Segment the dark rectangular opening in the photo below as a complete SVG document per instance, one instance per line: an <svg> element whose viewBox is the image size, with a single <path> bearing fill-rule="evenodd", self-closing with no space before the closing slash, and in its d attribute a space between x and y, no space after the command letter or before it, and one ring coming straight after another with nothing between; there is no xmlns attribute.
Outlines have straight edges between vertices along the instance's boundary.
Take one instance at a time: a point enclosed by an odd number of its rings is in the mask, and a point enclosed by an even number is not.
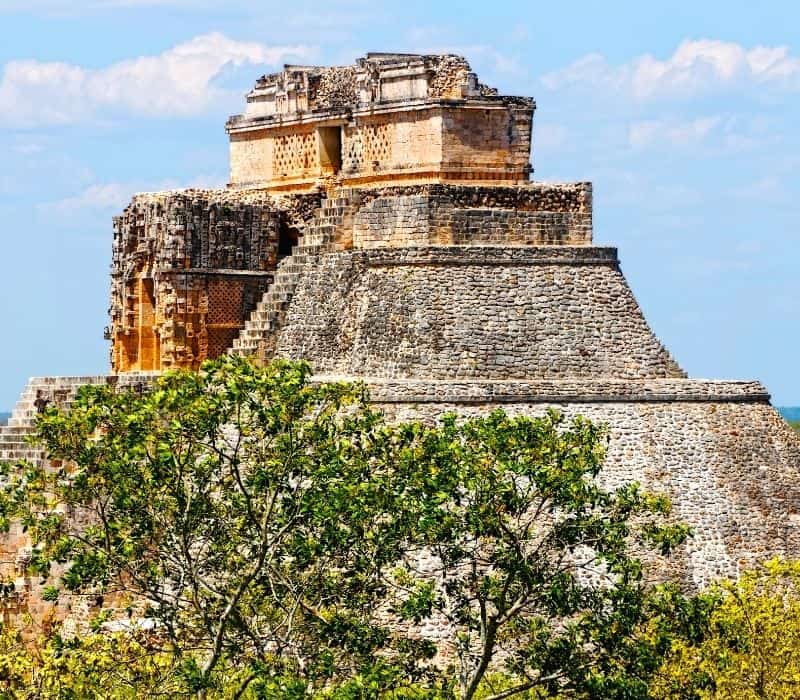
<svg viewBox="0 0 800 700"><path fill-rule="evenodd" d="M342 148L341 139L341 129L338 125L334 127L321 127L317 129L319 140L319 157L322 174L336 174L341 170L342 160L341 152Z"/></svg>

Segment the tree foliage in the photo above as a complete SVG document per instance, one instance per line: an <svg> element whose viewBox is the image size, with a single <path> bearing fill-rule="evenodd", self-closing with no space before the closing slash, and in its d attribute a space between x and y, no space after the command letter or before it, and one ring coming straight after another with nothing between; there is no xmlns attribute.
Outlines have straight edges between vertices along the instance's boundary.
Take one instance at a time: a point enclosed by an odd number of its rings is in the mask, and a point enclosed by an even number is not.
<svg viewBox="0 0 800 700"><path fill-rule="evenodd" d="M50 456L65 465L59 471L30 469L26 476L24 521L36 544L32 566L45 577L54 563L68 566L55 585L69 591L102 590L111 608L129 605L136 616L153 621L175 651L185 652L187 672L200 692L209 685L216 665L226 656L252 666L253 675L298 676L312 687L342 674L355 675L374 664L373 651L392 647L391 632L374 621L373 603L380 590L379 570L397 558L398 540L381 520L392 504L385 466L370 459L369 443L380 429L379 418L363 406L360 387L342 384L311 385L308 365L279 362L263 370L239 359L208 363L200 374L181 372L167 374L145 395L99 386L82 387L71 412L49 409L37 427ZM397 657L429 653L430 649L403 639Z"/></svg>
<svg viewBox="0 0 800 700"><path fill-rule="evenodd" d="M69 412L49 408L38 422L39 435L60 468L10 471L0 514L6 523L20 513L35 543L32 569L52 579L51 598L68 591L101 593L105 609L97 622L128 616L135 635L149 631L147 644L172 662L171 673L199 696L232 697L299 698L499 698L545 693L588 698L645 698L649 680L676 636L697 625L703 610L672 586L649 587L629 546L653 547L665 555L689 534L685 526L662 524L670 504L629 484L608 492L598 482L604 455L605 431L581 418L569 421L553 410L538 418L510 417L500 410L481 417L444 416L437 424L391 424L368 408L361 385L312 383L306 363L277 362L263 369L239 358L206 363L200 373L168 372L145 394L97 386L83 387ZM441 629L438 640L404 633L409 623ZM499 668L503 673L502 689L492 678Z"/></svg>
<svg viewBox="0 0 800 700"><path fill-rule="evenodd" d="M25 642L19 631L12 628L4 628L0 634L0 699L5 700L61 699L72 700L102 698L109 700L134 700L138 698L189 698L193 696L185 675L179 672L174 655L165 652L161 647L149 644L145 637L124 632L99 634L94 633L82 638L62 639L59 635Z"/></svg>
<svg viewBox="0 0 800 700"><path fill-rule="evenodd" d="M716 606L711 617L707 635L693 643L685 639L676 639L672 653L653 685L655 698L696 698L700 700L722 699L731 700L788 700L800 697L800 563L775 559L742 574L738 581L720 583L709 595L716 599Z"/></svg>
<svg viewBox="0 0 800 700"><path fill-rule="evenodd" d="M131 630L97 633L65 639L57 634L25 641L19 630L7 627L0 629L0 700L170 700L189 700L197 695L191 674L186 673L185 663L156 639L144 633ZM287 700L312 697L316 700L363 700L380 697L384 700L448 700L442 693L399 680L391 670L376 667L318 691L309 691L304 679L293 675L260 677L245 685L241 680L251 672L223 657L215 668L207 690L208 696L217 700Z"/></svg>
<svg viewBox="0 0 800 700"><path fill-rule="evenodd" d="M538 687L550 694L563 693L608 698L646 698L648 678L681 625L690 622L695 614L674 587L652 588L643 579L641 562L630 554L630 544L655 545L665 554L689 533L684 525L661 525L656 518L669 513L668 501L642 493L635 484L607 492L597 482L604 455L604 430L581 418L567 425L562 415L550 410L543 418L513 417L498 410L485 417L462 419L447 415L437 426L407 425L399 428L404 449L399 454L416 540L406 549L403 568L394 576L410 592L400 610L417 621L432 615L442 617L453 631L458 664L456 669L460 698L473 699L501 650L507 676L517 682L489 697L500 698ZM648 621L663 625L645 634L642 626Z"/></svg>

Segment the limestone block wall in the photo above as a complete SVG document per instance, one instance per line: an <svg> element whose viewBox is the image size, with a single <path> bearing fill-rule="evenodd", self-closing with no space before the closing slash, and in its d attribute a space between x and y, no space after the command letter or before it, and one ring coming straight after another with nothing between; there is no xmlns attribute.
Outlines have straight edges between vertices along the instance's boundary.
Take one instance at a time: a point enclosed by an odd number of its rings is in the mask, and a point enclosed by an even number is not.
<svg viewBox="0 0 800 700"><path fill-rule="evenodd" d="M685 375L651 331L620 271L615 249L586 247L453 247L408 249L382 249L325 254L300 277L277 340L276 353L280 356L308 359L319 373L383 377L438 379L449 378L607 378L630 379L680 377Z"/></svg>
<svg viewBox="0 0 800 700"><path fill-rule="evenodd" d="M413 175L415 179L437 181L441 177L443 158L443 127L442 110L438 108L425 108L408 111L353 116L346 120L339 116L333 119L231 133L230 142L231 183L238 186L261 185L280 190L294 186L313 187L321 178L337 175L342 184L370 183L396 176L401 179ZM329 131L335 131L339 142L332 157L325 152L324 144ZM468 169L468 162L453 161L450 167Z"/></svg>
<svg viewBox="0 0 800 700"><path fill-rule="evenodd" d="M445 185L389 188L365 191L360 197L361 203L353 218L352 245L356 248L394 247L434 245L589 245L592 240L592 201L590 184L554 185L533 183L522 187L484 187L480 188Z"/></svg>
<svg viewBox="0 0 800 700"><path fill-rule="evenodd" d="M443 171L450 173L450 179L456 179L460 172L464 179L482 179L527 180L530 170L531 141L533 110L508 98L502 109L478 109L446 108L442 110L442 131Z"/></svg>
<svg viewBox="0 0 800 700"><path fill-rule="evenodd" d="M429 421L445 412L454 411L464 415L485 414L499 405L510 414L540 415L551 405L571 416L581 415L608 426L610 440L601 480L609 488L636 480L649 490L669 495L673 503L673 519L690 524L694 536L669 560L661 574L681 578L698 589L721 577L734 577L759 562L775 556L800 558L800 438L770 405L762 387L741 388L733 392L718 384L687 380L663 380L668 386L660 392L657 381L628 383L626 389L604 396L601 386L588 385L586 398L565 393L561 400L534 384L521 388L510 384L492 386L492 396L486 396L487 387L435 388L450 399L436 403L433 393L417 394L412 386L398 392L371 384L373 399L392 419ZM681 382L689 386L676 389Z"/></svg>
<svg viewBox="0 0 800 700"><path fill-rule="evenodd" d="M265 137L264 131L248 131L230 134L229 146L230 182L239 185L245 186L273 177L274 139Z"/></svg>
<svg viewBox="0 0 800 700"><path fill-rule="evenodd" d="M380 178L392 173L401 175L415 171L419 174L428 173L432 178L441 170L443 157L443 142L442 111L438 109L423 109L398 113L387 113L353 118L342 130L342 174L344 178L368 181Z"/></svg>
<svg viewBox="0 0 800 700"><path fill-rule="evenodd" d="M531 171L529 160L531 143L532 111L530 106L519 105L510 98L508 102L486 105L486 109L461 106L451 107L427 103L403 110L328 115L288 124L257 125L230 133L231 184L238 186L259 186L277 190L310 190L326 177L342 186L371 185L377 182L464 182L483 181L526 182Z"/></svg>
<svg viewBox="0 0 800 700"><path fill-rule="evenodd" d="M322 177L334 177L343 186L402 181L429 182L497 181L522 182L528 180L532 121L532 109L511 102L482 109L425 104L412 109L350 115L337 114L283 126L278 124L230 132L230 182L237 186L258 185L273 189L312 188ZM326 154L325 143L332 131L336 132L336 154Z"/></svg>
<svg viewBox="0 0 800 700"><path fill-rule="evenodd" d="M321 177L320 146L318 134L315 128L309 124L269 130L251 131L231 134L230 153L231 182L240 185L245 185L269 181L277 185L303 181L315 181Z"/></svg>
<svg viewBox="0 0 800 700"><path fill-rule="evenodd" d="M463 57L450 55L369 54L350 67L286 66L282 72L261 77L247 96L246 112L231 117L225 126L230 138L231 185L256 186L285 191L310 191L324 178L344 187L384 182L470 182L483 181L524 182L529 178L532 119L535 103L529 98L497 95L497 91L480 83Z"/></svg>

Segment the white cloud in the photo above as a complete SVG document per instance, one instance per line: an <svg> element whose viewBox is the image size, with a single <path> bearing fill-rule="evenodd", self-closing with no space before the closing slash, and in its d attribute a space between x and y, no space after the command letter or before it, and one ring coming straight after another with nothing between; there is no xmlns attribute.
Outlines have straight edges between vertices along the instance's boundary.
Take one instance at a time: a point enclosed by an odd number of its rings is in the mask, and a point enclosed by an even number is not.
<svg viewBox="0 0 800 700"><path fill-rule="evenodd" d="M767 202L776 203L793 199L792 194L787 187L787 182L785 178L770 174L759 178L746 185L733 188L731 192L732 197L738 200L754 200L762 204Z"/></svg>
<svg viewBox="0 0 800 700"><path fill-rule="evenodd" d="M495 81L501 81L507 85L512 80L518 84L527 76L527 70L517 56L507 54L487 45L467 45L439 46L434 45L412 49L422 53L453 53L466 57L471 66L472 70L476 72L479 80L487 83L492 87L497 87L504 91L503 85L498 85Z"/></svg>
<svg viewBox="0 0 800 700"><path fill-rule="evenodd" d="M686 121L664 120L657 119L634 122L629 127L628 136L629 144L635 148L642 148L654 145L683 146L695 145L704 141L720 124L722 120L717 116L698 118Z"/></svg>
<svg viewBox="0 0 800 700"><path fill-rule="evenodd" d="M228 92L213 84L213 80L227 68L248 65L276 65L289 58L302 59L310 55L311 49L303 46L278 46L268 47L256 42L240 42L218 33L209 33L178 45L158 55L125 60L102 69L86 69L72 64L29 60L8 62L5 66L0 84L0 123L12 126L35 126L72 123L101 119L105 116L123 113L157 117L172 116L188 116L204 112L213 104L231 97Z"/></svg>
<svg viewBox="0 0 800 700"><path fill-rule="evenodd" d="M542 81L546 88L583 87L596 90L627 94L638 100L646 100L664 97L689 97L726 88L740 88L747 85L800 89L800 59L791 55L787 47L756 47L748 49L738 44L716 40L688 40L681 43L669 59L660 60L650 55L643 55L625 64L613 66L600 54L590 54L579 59L566 67L543 76Z"/></svg>
<svg viewBox="0 0 800 700"><path fill-rule="evenodd" d="M408 29L405 33L406 50L424 54L450 53L466 57L472 68L477 72L479 80L486 81L487 78L498 77L511 77L519 79L527 75L527 70L516 55L510 55L489 44L466 44L458 40L450 40L448 28L437 25L416 25Z"/></svg>
<svg viewBox="0 0 800 700"><path fill-rule="evenodd" d="M131 197L132 192L131 188L120 183L109 183L107 184L94 184L88 187L78 194L58 201L41 205L42 209L57 214L70 215L82 210L121 209Z"/></svg>
<svg viewBox="0 0 800 700"><path fill-rule="evenodd" d="M111 213L120 212L128 204L135 193L146 191L162 191L189 188L211 189L223 187L225 183L224 178L216 176L199 176L188 182L180 182L176 180L163 180L156 183L139 182L135 183L97 183L90 185L75 195L55 201L43 203L38 206L43 212L59 216L73 216L82 212L92 211L99 212L105 211Z"/></svg>
<svg viewBox="0 0 800 700"><path fill-rule="evenodd" d="M30 156L42 153L45 149L44 145L36 141L22 140L17 140L12 147L14 152L23 156Z"/></svg>

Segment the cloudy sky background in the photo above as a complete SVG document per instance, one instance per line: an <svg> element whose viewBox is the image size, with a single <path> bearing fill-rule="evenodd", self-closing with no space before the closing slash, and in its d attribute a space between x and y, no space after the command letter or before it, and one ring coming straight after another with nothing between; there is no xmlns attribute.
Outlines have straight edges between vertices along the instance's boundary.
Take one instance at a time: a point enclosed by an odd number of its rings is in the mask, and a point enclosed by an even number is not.
<svg viewBox="0 0 800 700"><path fill-rule="evenodd" d="M536 180L592 180L595 185L595 241L619 246L623 269L655 332L692 376L759 379L768 386L777 405L800 405L798 272L800 263L800 7L790 2L551 2L396 2L349 0L274 2L187 0L0 0L0 410L10 409L29 375L98 373L107 370L106 318L112 217L136 191L196 185L215 186L227 182L226 116L241 111L244 94L257 76L286 62L347 63L368 50L464 52L481 78L508 93L535 96L534 166Z"/></svg>

